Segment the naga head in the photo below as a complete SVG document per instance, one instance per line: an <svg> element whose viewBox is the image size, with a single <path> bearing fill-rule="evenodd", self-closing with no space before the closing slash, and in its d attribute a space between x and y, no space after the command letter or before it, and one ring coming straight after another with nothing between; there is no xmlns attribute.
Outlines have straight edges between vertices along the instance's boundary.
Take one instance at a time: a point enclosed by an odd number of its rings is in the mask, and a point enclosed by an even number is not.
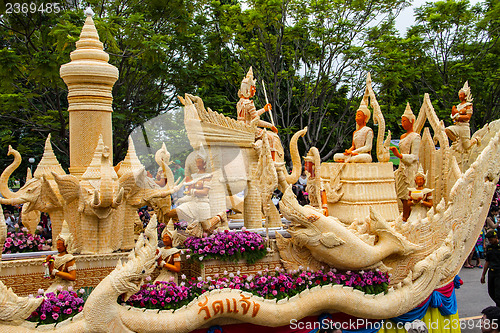
<svg viewBox="0 0 500 333"><path fill-rule="evenodd" d="M131 296L139 291L141 286L144 282L144 279L152 273L156 266L158 237L157 232L157 219L155 214L148 224L144 232L137 241L135 247L130 253L128 262L122 265L120 261L116 268L109 276L113 288L119 295L123 295L125 301Z"/></svg>

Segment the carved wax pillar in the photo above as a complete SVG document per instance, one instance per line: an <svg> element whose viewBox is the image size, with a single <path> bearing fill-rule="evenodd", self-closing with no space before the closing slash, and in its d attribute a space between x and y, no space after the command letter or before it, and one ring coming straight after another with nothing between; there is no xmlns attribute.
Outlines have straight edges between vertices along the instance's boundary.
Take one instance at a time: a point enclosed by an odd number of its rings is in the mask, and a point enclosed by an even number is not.
<svg viewBox="0 0 500 333"><path fill-rule="evenodd" d="M104 145L110 147L110 156L112 156L112 88L119 75L118 68L108 63L109 55L103 51L103 44L99 41L99 37L93 21L91 15L88 15L80 35L80 40L76 42L76 50L71 53L71 62L61 66L60 75L68 87L69 118L70 136L70 173L80 178L91 161L100 133L103 137Z"/></svg>

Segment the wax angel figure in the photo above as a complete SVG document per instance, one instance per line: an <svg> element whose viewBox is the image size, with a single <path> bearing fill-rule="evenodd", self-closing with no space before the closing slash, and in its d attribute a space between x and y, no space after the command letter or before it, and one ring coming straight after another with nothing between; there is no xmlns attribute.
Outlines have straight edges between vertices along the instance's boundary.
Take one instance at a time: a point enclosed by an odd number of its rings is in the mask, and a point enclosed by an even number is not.
<svg viewBox="0 0 500 333"><path fill-rule="evenodd" d="M159 249L160 255L158 259L158 266L160 269L160 273L154 282L159 281L173 282L178 283L178 274L180 271L181 266L180 265L181 260L180 257L180 250L173 246L173 241L176 239L177 231L174 229L172 220L163 228L162 236L162 240L164 244L164 248Z"/></svg>
<svg viewBox="0 0 500 333"><path fill-rule="evenodd" d="M366 104L363 101L356 113L355 119L356 121L356 129L353 134L352 146L343 153L338 153L334 155L335 162L366 163L372 162L371 152L374 133L372 129L366 125L370 118L371 113Z"/></svg>
<svg viewBox="0 0 500 333"><path fill-rule="evenodd" d="M445 129L445 132L452 142L452 146L458 151L465 152L469 150L474 144L480 144L480 136L471 139L470 128L469 123L472 116L473 110L472 100L473 100L471 91L467 81L459 91L458 94L460 100L460 104L452 107L451 117L454 121L454 125L450 126Z"/></svg>
<svg viewBox="0 0 500 333"><path fill-rule="evenodd" d="M408 222L419 221L427 216L427 211L433 206L432 193L433 189L423 188L427 177L424 173L421 164L417 173L415 176L415 180L416 188L408 188L409 194L408 204L411 210L410 214L408 218Z"/></svg>
<svg viewBox="0 0 500 333"><path fill-rule="evenodd" d="M211 234L218 226L227 227L227 217L224 211L214 217L210 217L210 208L208 195L210 190L210 182L212 179L212 174L206 171L206 163L207 157L205 151L201 150L196 157L196 165L198 169L197 173L191 175L193 180L183 184L186 188L185 196L178 200L178 206L167 213L166 217L174 219L180 219L188 222L187 233L196 237L202 237L204 233Z"/></svg>
<svg viewBox="0 0 500 333"><path fill-rule="evenodd" d="M258 128L256 134L256 141L255 145L259 150L262 145L262 136L266 133L271 147L271 152L274 156L275 151L274 147L279 144L279 139L276 134L279 130L272 124L260 119L260 116L264 113L271 110L271 106L268 102L262 109L257 110L252 99L254 96L256 91L256 87L252 68L251 66L246 76L242 81L238 95L240 98L237 104L237 119L249 125L256 120ZM265 132L262 128L270 128L274 133Z"/></svg>
<svg viewBox="0 0 500 333"><path fill-rule="evenodd" d="M45 273L45 277L54 279L52 285L48 288L46 292L54 292L60 285L65 289L73 286L76 279L76 266L74 256L72 255L73 249L73 235L69 232L69 228L66 221L64 221L61 232L56 240L56 245L58 253L56 256L48 255L44 261L44 265L46 269Z"/></svg>
<svg viewBox="0 0 500 333"><path fill-rule="evenodd" d="M414 131L413 127L416 119L411 109L409 104L407 104L405 111L401 118L402 128L407 131L401 136L399 144L399 152L397 147L390 147L393 154L401 160L398 168L395 173L396 189L397 196L399 200L398 204L402 204L403 210L403 221L407 221L410 211L410 207L408 203L408 188L414 186L414 181L417 170L418 156L421 139L420 135Z"/></svg>

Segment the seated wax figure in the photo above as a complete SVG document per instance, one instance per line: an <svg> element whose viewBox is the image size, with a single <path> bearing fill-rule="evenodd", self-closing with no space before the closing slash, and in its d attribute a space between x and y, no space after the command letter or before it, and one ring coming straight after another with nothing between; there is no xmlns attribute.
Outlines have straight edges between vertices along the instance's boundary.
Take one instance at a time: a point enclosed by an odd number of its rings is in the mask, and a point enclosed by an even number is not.
<svg viewBox="0 0 500 333"><path fill-rule="evenodd" d="M454 124L446 128L445 132L453 143L452 146L461 151L467 151L475 144L480 144L480 138L478 137L471 139L470 128L469 123L473 112L472 95L467 81L459 91L458 95L461 103L452 107L451 117L453 120Z"/></svg>
<svg viewBox="0 0 500 333"><path fill-rule="evenodd" d="M184 184L186 187L186 196L177 201L178 206L165 215L169 218L184 220L188 222L187 233L196 237L202 237L203 233L211 234L215 230L218 225L224 226L227 225L227 217L225 211L211 218L210 213L210 208L208 195L210 190L210 182L213 176L206 171L206 158L200 154L196 158L196 164L198 169L197 173L191 175L192 181Z"/></svg>
<svg viewBox="0 0 500 333"><path fill-rule="evenodd" d="M73 237L70 232L66 221L64 221L61 232L57 238L56 243L58 254L54 256L50 255L47 256L44 262L46 269L45 276L54 279L52 285L48 288L46 292L53 292L60 286L64 289L74 285L76 278L76 266L74 256L71 254L73 250Z"/></svg>
<svg viewBox="0 0 500 333"><path fill-rule="evenodd" d="M370 112L366 105L362 103L356 113L355 119L356 121L356 130L353 134L352 146L343 153L338 153L334 155L334 162L359 163L368 163L372 162L371 152L373 137L374 135L372 129L366 126L367 123L370 118Z"/></svg>

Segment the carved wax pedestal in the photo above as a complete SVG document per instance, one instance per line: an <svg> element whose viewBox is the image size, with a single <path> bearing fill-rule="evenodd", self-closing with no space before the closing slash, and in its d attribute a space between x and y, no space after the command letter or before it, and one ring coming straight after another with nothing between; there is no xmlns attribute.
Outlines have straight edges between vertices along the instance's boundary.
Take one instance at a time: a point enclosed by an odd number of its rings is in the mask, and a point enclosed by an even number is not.
<svg viewBox="0 0 500 333"><path fill-rule="evenodd" d="M53 279L43 279L44 271L43 262L45 258L41 258L6 260L2 260L2 266L1 275L2 281L7 287L11 287L18 296L25 296L31 294L36 295L39 288L46 290L52 283ZM94 287L112 271L115 269L118 260L126 261L129 253L112 253L114 254L90 255L75 255L77 277L74 289L77 290L82 287Z"/></svg>
<svg viewBox="0 0 500 333"><path fill-rule="evenodd" d="M181 274L185 274L188 279L192 277L198 278L200 275L204 281L208 277L214 277L215 274L223 275L225 271L229 274L232 273L236 275L239 270L240 275L256 275L259 271L263 272L267 269L272 272L277 267L281 269L283 267L281 263L278 251L273 252L262 259L252 264L247 263L244 259L237 262L214 260L205 260L201 263L194 262L190 263L183 262Z"/></svg>
<svg viewBox="0 0 500 333"><path fill-rule="evenodd" d="M244 213L245 227L250 228L260 228L262 223L261 204L258 188L258 181L254 176L258 161L258 155L253 147L255 140L256 126L249 126L244 123L224 116L218 113L193 104L187 97L184 112L184 122L189 140L193 149L203 148L209 157L209 164L208 171L213 173L209 198L212 217L226 209L226 196L232 196L245 189Z"/></svg>
<svg viewBox="0 0 500 333"><path fill-rule="evenodd" d="M341 186L337 192L342 194L341 198L336 202L331 202L328 199L328 211L330 216L336 217L345 224L350 224L356 219L360 220L367 218L370 214L370 207L374 208L387 221L393 221L398 217L399 213L395 188L395 181L392 163L322 163L320 172L322 183L329 182L332 190L338 180ZM340 179L334 179L338 173ZM331 193L327 192L327 197L331 197Z"/></svg>

